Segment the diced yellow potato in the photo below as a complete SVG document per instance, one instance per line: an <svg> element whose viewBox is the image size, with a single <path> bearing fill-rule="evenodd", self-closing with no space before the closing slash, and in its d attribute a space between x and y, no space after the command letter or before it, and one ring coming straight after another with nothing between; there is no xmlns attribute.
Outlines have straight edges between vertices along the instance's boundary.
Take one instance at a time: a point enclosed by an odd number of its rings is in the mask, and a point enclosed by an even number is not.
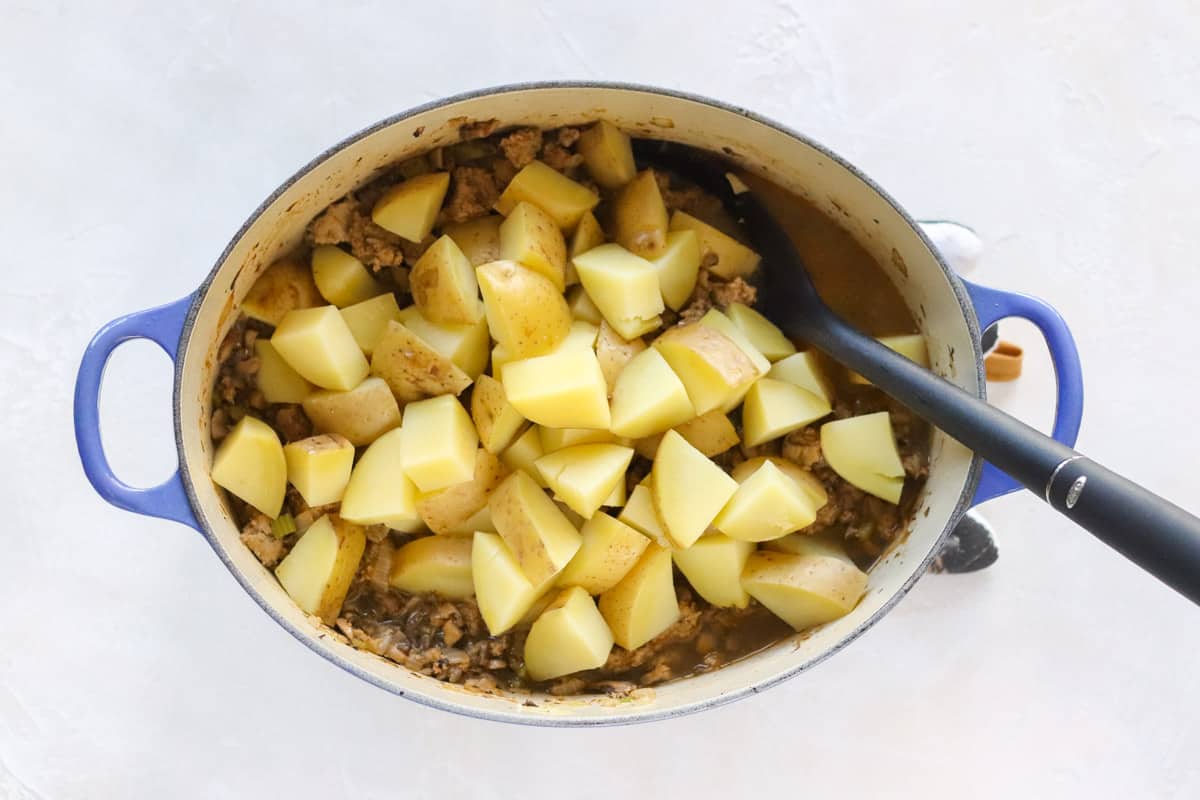
<svg viewBox="0 0 1200 800"><path fill-rule="evenodd" d="M727 415L718 410L712 410L674 428L690 444L706 456L712 457L723 453L739 443L740 439L736 430Z"/></svg>
<svg viewBox="0 0 1200 800"><path fill-rule="evenodd" d="M274 430L266 422L247 415L243 417L221 443L214 456L211 477L214 482L267 516L273 519L279 516L286 491L287 481L287 467L282 445Z"/></svg>
<svg viewBox="0 0 1200 800"><path fill-rule="evenodd" d="M283 588L303 611L318 617L327 625L333 625L336 620L359 565L365 548L365 536L360 526L326 515L316 520L299 539L288 554L275 569L275 574Z"/></svg>
<svg viewBox="0 0 1200 800"><path fill-rule="evenodd" d="M693 230L698 236L702 260L711 255L716 256L716 262L710 268L711 272L725 279L748 275L756 269L760 261L760 257L757 253L718 229L680 210L676 210L670 219L670 231Z"/></svg>
<svg viewBox="0 0 1200 800"><path fill-rule="evenodd" d="M558 288L546 277L514 262L496 261L478 267L476 271L491 335L513 358L522 359L544 354L556 348L566 336L570 328L572 318L566 302Z"/></svg>
<svg viewBox="0 0 1200 800"><path fill-rule="evenodd" d="M288 313L278 325L270 342L282 358L298 373L313 384L327 389L348 390L359 384L368 374L369 368L366 359L337 308L331 305L321 307L295 310Z"/></svg>
<svg viewBox="0 0 1200 800"><path fill-rule="evenodd" d="M730 320L745 336L754 347L771 362L776 362L796 352L796 347L783 333L779 328L758 312L741 303L733 303L726 309L725 314Z"/></svg>
<svg viewBox="0 0 1200 800"><path fill-rule="evenodd" d="M491 343L486 320L482 319L470 324L439 324L427 320L414 305L400 311L399 321L413 333L440 354L452 362L472 379L477 378L487 367Z"/></svg>
<svg viewBox="0 0 1200 800"><path fill-rule="evenodd" d="M742 583L747 592L777 616L799 631L840 618L853 610L866 589L868 576L851 563L839 558L815 555L800 555L760 550L750 556L742 575Z"/></svg>
<svg viewBox="0 0 1200 800"><path fill-rule="evenodd" d="M637 438L659 433L696 417L685 387L658 350L651 348L639 353L628 362L617 378L613 392L611 408L611 431L620 436Z"/></svg>
<svg viewBox="0 0 1200 800"><path fill-rule="evenodd" d="M528 475L543 488L547 488L535 464L536 460L542 457L544 453L540 442L538 426L530 426L524 433L517 437L501 455L501 461L513 471L521 471Z"/></svg>
<svg viewBox="0 0 1200 800"><path fill-rule="evenodd" d="M500 381L488 375L480 375L475 383L471 398L471 416L483 447L490 453L499 454L508 446L520 431L526 420L508 401Z"/></svg>
<svg viewBox="0 0 1200 800"><path fill-rule="evenodd" d="M574 319L600 325L603 321L603 316L583 287L579 285L574 287L569 291L567 299L569 311ZM572 263L571 270L575 269Z"/></svg>
<svg viewBox="0 0 1200 800"><path fill-rule="evenodd" d="M697 414L723 408L727 403L743 395L759 373L752 361L729 337L711 327L696 322L668 329L654 341L653 345L663 356L685 386Z"/></svg>
<svg viewBox="0 0 1200 800"><path fill-rule="evenodd" d="M526 418L544 426L562 428L608 428L611 420L604 377L594 352L589 349L567 346L546 355L510 362L502 370L502 381L508 401Z"/></svg>
<svg viewBox="0 0 1200 800"><path fill-rule="evenodd" d="M417 511L430 530L440 534L451 534L471 529L468 523L473 519L478 520L478 512L486 507L490 494L509 473L509 469L487 450L481 448L476 451L473 478L420 496L417 502Z"/></svg>
<svg viewBox="0 0 1200 800"><path fill-rule="evenodd" d="M879 337L878 341L886 346L927 369L930 365L927 346L924 336L920 334L904 334L898 335ZM848 380L852 383L869 385L870 381L856 372L848 371Z"/></svg>
<svg viewBox="0 0 1200 800"><path fill-rule="evenodd" d="M588 212L598 204L600 198L595 192L563 175L540 161L533 161L520 170L512 179L494 206L501 214L508 215L523 200L538 206L550 216L562 230L572 230L584 213Z"/></svg>
<svg viewBox="0 0 1200 800"><path fill-rule="evenodd" d="M350 477L355 454L354 446L348 439L336 434L321 434L288 444L283 448L287 467L288 479L297 490L308 506L316 507L340 501Z"/></svg>
<svg viewBox="0 0 1200 800"><path fill-rule="evenodd" d="M276 326L291 310L315 307L325 304L313 279L311 266L290 255L272 264L260 275L243 300L240 308L248 317Z"/></svg>
<svg viewBox="0 0 1200 800"><path fill-rule="evenodd" d="M526 577L513 553L498 534L476 532L473 537L471 565L474 590L481 615L491 634L495 636L502 634L520 621L540 595L537 587Z"/></svg>
<svg viewBox="0 0 1200 800"><path fill-rule="evenodd" d="M599 333L599 327L591 323L580 320L574 320L566 338L560 345L560 349L569 346L580 346L590 350L595 347Z"/></svg>
<svg viewBox="0 0 1200 800"><path fill-rule="evenodd" d="M501 260L515 261L549 279L561 293L565 288L565 274L567 255L566 244L561 231L553 219L536 205L523 201L513 208L500 228Z"/></svg>
<svg viewBox="0 0 1200 800"><path fill-rule="evenodd" d="M798 532L764 543L763 547L769 550L797 555L808 555L838 558L853 563L846 551L844 537L840 532L834 531L825 533L811 534Z"/></svg>
<svg viewBox="0 0 1200 800"><path fill-rule="evenodd" d="M623 481L634 451L630 448L614 444L583 444L557 450L537 460L536 466L547 484L570 508L586 519L592 516L616 487L617 483Z"/></svg>
<svg viewBox="0 0 1200 800"><path fill-rule="evenodd" d="M715 534L700 538L690 548L673 551L674 562L697 593L714 606L744 608L748 605L749 596L741 585L741 575L748 559L756 546L750 542L736 540L720 534Z"/></svg>
<svg viewBox="0 0 1200 800"><path fill-rule="evenodd" d="M625 505L627 498L627 492L626 481L623 479L617 483L613 490L605 499L602 503L602 507L615 508L619 508Z"/></svg>
<svg viewBox="0 0 1200 800"><path fill-rule="evenodd" d="M372 221L381 227L412 242L420 242L428 236L432 229L437 215L449 186L450 175L446 172L435 172L409 178L386 192L377 202L372 211Z"/></svg>
<svg viewBox="0 0 1200 800"><path fill-rule="evenodd" d="M435 535L417 539L399 548L394 554L390 573L389 582L392 587L410 593L434 593L446 598L456 600L466 599L475 593L472 571L472 559L473 541L469 539Z"/></svg>
<svg viewBox="0 0 1200 800"><path fill-rule="evenodd" d="M551 579L566 566L580 547L581 537L576 529L557 506L527 474L518 470L506 478L491 494L488 503L494 523L500 535L511 550L526 577L535 585L540 586Z"/></svg>
<svg viewBox="0 0 1200 800"><path fill-rule="evenodd" d="M488 506L484 505L475 514L453 527L443 531L442 535L471 537L476 532L496 533L495 527Z"/></svg>
<svg viewBox="0 0 1200 800"><path fill-rule="evenodd" d="M627 363L635 356L645 350L646 346L640 338L628 340L621 336L606 322L601 322L595 345L597 357L604 375L609 394L612 394L618 376Z"/></svg>
<svg viewBox="0 0 1200 800"><path fill-rule="evenodd" d="M589 173L598 185L607 189L616 189L634 178L636 169L630 137L610 122L601 120L583 131L577 145L578 152L582 155Z"/></svg>
<svg viewBox="0 0 1200 800"><path fill-rule="evenodd" d="M394 530L409 533L421 531L424 525L417 511L417 489L403 471L401 460L403 429L396 429L382 435L366 449L353 469L350 480L343 495L339 513L343 519L362 525L383 524Z"/></svg>
<svg viewBox="0 0 1200 800"><path fill-rule="evenodd" d="M476 431L466 411L454 396L447 395L410 403L405 407L400 458L405 473L423 494L472 479L475 469L478 440Z"/></svg>
<svg viewBox="0 0 1200 800"><path fill-rule="evenodd" d="M589 211L582 216L572 237L568 255L572 258L606 242L603 230L593 213ZM570 279L570 273L573 273L573 265L567 263L568 276L567 285L574 283Z"/></svg>
<svg viewBox="0 0 1200 800"><path fill-rule="evenodd" d="M745 398L742 414L744 439L747 446L752 447L782 436L818 420L832 412L830 405L822 398L793 384L762 377L750 389Z"/></svg>
<svg viewBox="0 0 1200 800"><path fill-rule="evenodd" d="M664 436L655 457L651 474L650 487L655 509L673 543L680 548L690 547L705 531L738 488L738 484L726 473L674 431L668 431Z"/></svg>
<svg viewBox="0 0 1200 800"><path fill-rule="evenodd" d="M671 231L666 236L664 250L651 261L658 275L660 291L666 306L676 311L680 310L690 299L695 288L701 262L699 239L693 230Z"/></svg>
<svg viewBox="0 0 1200 800"><path fill-rule="evenodd" d="M815 351L807 350L788 356L772 365L767 377L776 380L784 381L800 387L820 397L828 403L832 404L834 397L833 386L821 365Z"/></svg>
<svg viewBox="0 0 1200 800"><path fill-rule="evenodd" d="M258 387L267 403L300 403L313 391L313 386L293 369L279 354L269 340L260 338L255 341L255 351L259 361L259 368L256 376Z"/></svg>
<svg viewBox="0 0 1200 800"><path fill-rule="evenodd" d="M579 671L601 667L607 660L614 642L613 636L591 597L583 588L573 587L565 590L544 610L531 627L525 642L524 657L528 676L535 681L547 680Z"/></svg>
<svg viewBox="0 0 1200 800"><path fill-rule="evenodd" d="M758 376L764 376L770 368L770 362L751 342L747 336L724 314L715 308L708 310L700 320L700 324L705 325L721 332L737 345L749 357L755 368Z"/></svg>
<svg viewBox="0 0 1200 800"><path fill-rule="evenodd" d="M573 262L582 284L588 295L614 330L626 339L632 339L656 329L661 325L661 313L664 309L656 271L649 262L616 244L603 244L574 258Z"/></svg>
<svg viewBox="0 0 1200 800"><path fill-rule="evenodd" d="M370 371L385 381L400 403L407 403L431 396L460 393L472 383L469 376L448 358L441 354L402 323L390 320L383 335L374 348L370 365Z"/></svg>
<svg viewBox="0 0 1200 800"><path fill-rule="evenodd" d="M393 392L381 378L369 377L351 391L320 391L312 393L303 400L303 406L306 414L318 432L342 435L356 446L368 445L383 434L399 426L401 422L401 413Z"/></svg>
<svg viewBox="0 0 1200 800"><path fill-rule="evenodd" d="M614 199L612 210L615 241L627 250L646 259L651 259L660 256L665 250L668 225L668 214L653 170L644 170L621 188Z"/></svg>
<svg viewBox="0 0 1200 800"><path fill-rule="evenodd" d="M816 520L817 508L811 495L794 479L768 460L763 462L757 470L743 481L713 522L713 526L731 538L749 542L759 542L778 538L811 525Z"/></svg>
<svg viewBox="0 0 1200 800"><path fill-rule="evenodd" d="M778 457L756 457L740 463L731 470L731 477L740 484L744 482L760 468L764 462L770 462L796 482L805 493L807 493L818 510L828 502L828 494L821 481L810 472L794 462Z"/></svg>
<svg viewBox="0 0 1200 800"><path fill-rule="evenodd" d="M611 431L600 429L568 428L554 428L538 426L538 432L541 444L542 454L548 454L571 446L596 443L617 443L617 437L613 435Z"/></svg>
<svg viewBox="0 0 1200 800"><path fill-rule="evenodd" d="M334 245L321 245L314 248L311 258L313 278L322 296L330 303L340 308L357 304L373 297L384 291L382 287L358 258Z"/></svg>
<svg viewBox="0 0 1200 800"><path fill-rule="evenodd" d="M584 523L581 530L582 544L576 554L555 580L558 586L579 586L592 595L599 595L615 586L638 561L650 542L648 538L633 528L605 513L597 513Z"/></svg>
<svg viewBox="0 0 1200 800"><path fill-rule="evenodd" d="M500 228L503 218L497 215L491 215L464 222L447 224L442 228L443 232L453 240L474 267L500 259Z"/></svg>
<svg viewBox="0 0 1200 800"><path fill-rule="evenodd" d="M612 632L616 643L628 650L636 649L667 629L678 619L680 614L674 588L671 551L650 543L634 567L612 588L600 596L599 609Z"/></svg>
<svg viewBox="0 0 1200 800"><path fill-rule="evenodd" d="M896 444L888 412L881 412L827 422L821 428L821 447L825 460L838 475L860 489L894 504L899 503L904 484L905 474Z"/></svg>
<svg viewBox="0 0 1200 800"><path fill-rule="evenodd" d="M393 293L388 292L341 309L342 316L359 346L367 356L371 355L375 345L383 335L389 321L401 321L400 309Z"/></svg>
<svg viewBox="0 0 1200 800"><path fill-rule="evenodd" d="M434 323L467 325L478 322L484 315L474 268L469 260L450 236L443 235L427 249L413 266L409 276L410 289L415 305L423 317Z"/></svg>
<svg viewBox="0 0 1200 800"><path fill-rule="evenodd" d="M501 345L497 344L492 350L491 359L491 369L493 374L497 376L502 375L503 367L516 359Z"/></svg>
<svg viewBox="0 0 1200 800"><path fill-rule="evenodd" d="M673 545L654 506L650 486L640 483L629 494L626 502L617 519L648 537L660 547L671 549Z"/></svg>

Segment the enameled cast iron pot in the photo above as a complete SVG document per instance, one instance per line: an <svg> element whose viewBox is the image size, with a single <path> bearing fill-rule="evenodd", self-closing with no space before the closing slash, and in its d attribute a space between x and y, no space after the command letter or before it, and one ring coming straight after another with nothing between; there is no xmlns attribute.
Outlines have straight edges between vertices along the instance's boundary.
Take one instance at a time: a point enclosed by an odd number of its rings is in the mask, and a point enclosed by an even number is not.
<svg viewBox="0 0 1200 800"><path fill-rule="evenodd" d="M964 512L974 505L1014 490L1017 485L939 431L933 440L929 478L909 534L872 569L866 596L852 613L806 636L797 636L720 670L664 685L633 701L588 697L527 699L477 694L409 671L377 656L355 649L314 626L240 540L238 529L208 474L213 450L209 437L210 395L219 343L236 318L241 299L265 266L300 243L306 224L327 205L380 173L389 164L456 139L462 121L497 119L501 125L570 126L603 117L635 135L673 140L725 153L737 163L814 202L849 229L883 266L927 335L933 369L973 394L985 395L979 332L1001 317L1018 316L1034 321L1048 340L1059 382L1054 437L1073 445L1081 412L1081 380L1077 351L1061 316L1039 300L972 285L955 276L911 217L854 167L805 136L742 109L698 97L641 86L587 83L510 85L449 98L391 117L330 148L300 170L262 203L236 234L196 292L174 303L118 318L101 329L84 354L76 388L75 421L78 448L89 480L104 499L124 509L183 523L201 532L247 593L292 635L329 661L383 689L441 709L489 719L530 724L583 726L647 721L709 708L767 688L816 664L847 645L890 610L922 574ZM160 486L138 490L119 481L104 458L98 424L97 403L104 365L116 346L135 337L156 341L175 361L174 415L179 471Z"/></svg>

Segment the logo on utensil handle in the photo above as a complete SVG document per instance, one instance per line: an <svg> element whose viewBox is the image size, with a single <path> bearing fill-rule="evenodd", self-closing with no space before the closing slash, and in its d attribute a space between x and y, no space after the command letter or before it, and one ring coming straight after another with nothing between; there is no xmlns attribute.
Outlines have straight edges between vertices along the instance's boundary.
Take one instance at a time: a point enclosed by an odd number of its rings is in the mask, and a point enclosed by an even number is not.
<svg viewBox="0 0 1200 800"><path fill-rule="evenodd" d="M1087 482L1087 476L1079 476L1073 483L1067 493L1065 500L1065 505L1067 509L1073 509L1077 503Z"/></svg>

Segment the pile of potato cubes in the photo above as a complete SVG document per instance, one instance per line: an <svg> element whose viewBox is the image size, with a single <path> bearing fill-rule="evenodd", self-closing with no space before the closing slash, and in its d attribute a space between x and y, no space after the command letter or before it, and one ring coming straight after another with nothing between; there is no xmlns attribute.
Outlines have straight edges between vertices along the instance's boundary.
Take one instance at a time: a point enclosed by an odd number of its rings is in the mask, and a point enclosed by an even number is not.
<svg viewBox="0 0 1200 800"><path fill-rule="evenodd" d="M845 615L856 605L868 581L835 540L803 534L827 500L824 488L811 474L782 458L752 458L728 474L710 459L740 443L754 447L830 415L833 388L811 352L801 352L768 320L742 304L662 331L663 308L679 309L690 299L703 258L725 280L754 271L759 257L733 237L681 211L669 217L652 171L636 172L628 136L604 121L585 131L578 147L593 178L611 197L610 238L592 213L602 197L537 160L518 172L496 203L498 214L446 227L410 271L413 305L402 309L357 258L334 246L316 247L308 264L285 260L270 266L243 302L245 314L275 326L274 335L257 342L259 388L271 403L301 403L320 435L284 446L268 424L247 415L220 445L211 468L214 481L271 519L279 516L289 480L309 505L330 511L305 530L275 573L300 608L332 625L364 553L364 525L423 535L398 549L391 568L390 585L407 592L433 592L455 600L474 596L491 634L530 624L525 653L528 677L536 681L603 666L614 644L637 649L678 619L673 565L709 604L743 608L754 598L799 630ZM846 481L896 504L905 478L886 412L824 423L820 433L825 459ZM415 243L428 238L449 185L447 172L411 177L392 188L373 209L375 223ZM654 460L649 476L627 493L626 473L636 452ZM889 341L915 359L924 359L922 341ZM741 433L728 415L740 408ZM469 404L458 399L471 386Z"/></svg>

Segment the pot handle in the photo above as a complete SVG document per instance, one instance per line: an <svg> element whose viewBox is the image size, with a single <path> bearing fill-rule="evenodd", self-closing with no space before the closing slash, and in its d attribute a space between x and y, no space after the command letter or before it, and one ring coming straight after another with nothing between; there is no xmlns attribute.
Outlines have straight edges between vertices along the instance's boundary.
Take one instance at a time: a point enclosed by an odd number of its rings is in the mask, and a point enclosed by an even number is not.
<svg viewBox="0 0 1200 800"><path fill-rule="evenodd" d="M1064 319L1053 307L1041 300L1027 295L1002 291L963 281L974 306L982 331L1003 318L1016 317L1026 319L1038 327L1046 341L1056 374L1057 398L1052 438L1072 448L1078 436L1082 414L1084 392L1079 354L1073 337ZM1022 488L1020 484L990 463L985 463L981 478L972 502L973 506L1010 493Z"/></svg>
<svg viewBox="0 0 1200 800"><path fill-rule="evenodd" d="M113 351L124 342L139 338L153 340L174 360L177 354L185 319L195 296L190 295L175 302L117 318L100 329L85 350L77 377L74 402L74 421L77 446L84 471L92 485L104 500L117 507L140 514L176 521L199 530L200 526L194 515L178 467L173 475L160 485L143 489L129 486L115 476L105 456L99 425L98 399L104 370Z"/></svg>

